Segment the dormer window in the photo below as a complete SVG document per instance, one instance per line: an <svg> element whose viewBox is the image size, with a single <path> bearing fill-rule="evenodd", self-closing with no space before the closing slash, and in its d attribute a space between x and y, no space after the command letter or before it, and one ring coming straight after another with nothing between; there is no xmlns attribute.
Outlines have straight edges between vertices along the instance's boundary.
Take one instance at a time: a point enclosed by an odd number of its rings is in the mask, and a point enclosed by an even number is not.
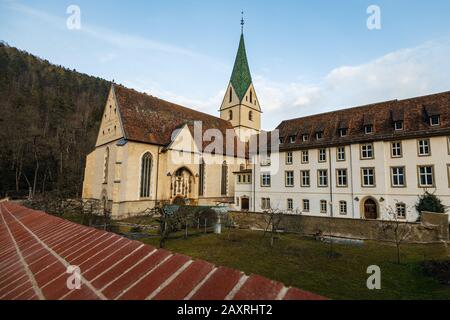
<svg viewBox="0 0 450 320"><path fill-rule="evenodd" d="M290 136L289 137L289 143L292 143L290 144L295 143L296 139L296 136L292 136L294 135Z"/></svg>
<svg viewBox="0 0 450 320"><path fill-rule="evenodd" d="M339 128L339 133L340 137L344 137L348 135L348 129L346 128L341 128L340 130Z"/></svg>
<svg viewBox="0 0 450 320"><path fill-rule="evenodd" d="M281 137L279 139L281 145L283 143L284 139L285 138Z"/></svg>
<svg viewBox="0 0 450 320"><path fill-rule="evenodd" d="M365 134L372 134L374 132L374 128L372 124L367 124L369 125L365 125L364 128Z"/></svg>
<svg viewBox="0 0 450 320"><path fill-rule="evenodd" d="M440 124L440 115L434 115L430 116L430 126L439 126Z"/></svg>
<svg viewBox="0 0 450 320"><path fill-rule="evenodd" d="M404 125L403 121L398 120L400 121L395 121L394 124L394 129L395 131L399 131L403 130L404 126Z"/></svg>
<svg viewBox="0 0 450 320"><path fill-rule="evenodd" d="M322 140L323 138L323 132L321 131L317 132L316 133L316 140Z"/></svg>
<svg viewBox="0 0 450 320"><path fill-rule="evenodd" d="M303 134L302 137L302 141L305 142L309 140L309 135L307 134Z"/></svg>

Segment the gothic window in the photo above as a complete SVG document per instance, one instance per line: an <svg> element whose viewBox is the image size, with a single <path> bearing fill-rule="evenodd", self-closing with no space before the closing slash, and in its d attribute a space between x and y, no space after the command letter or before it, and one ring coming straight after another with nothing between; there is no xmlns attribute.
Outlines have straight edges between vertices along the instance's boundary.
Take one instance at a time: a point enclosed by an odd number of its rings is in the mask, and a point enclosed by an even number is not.
<svg viewBox="0 0 450 320"><path fill-rule="evenodd" d="M108 146L106 149L104 161L104 181L103 181L105 184L108 183L108 171L109 161L109 157L110 151Z"/></svg>
<svg viewBox="0 0 450 320"><path fill-rule="evenodd" d="M202 158L199 167L199 196L203 196L204 194L205 175L205 164L203 159Z"/></svg>
<svg viewBox="0 0 450 320"><path fill-rule="evenodd" d="M250 91L250 103L254 102L253 101L253 93L251 89Z"/></svg>
<svg viewBox="0 0 450 320"><path fill-rule="evenodd" d="M222 165L221 172L221 195L227 195L227 185L228 167L226 161L224 161Z"/></svg>
<svg viewBox="0 0 450 320"><path fill-rule="evenodd" d="M141 165L141 171L140 192L140 197L142 198L146 198L150 197L151 178L152 162L152 157L149 151L142 156Z"/></svg>
<svg viewBox="0 0 450 320"><path fill-rule="evenodd" d="M232 101L232 94L233 92L231 87L230 86L229 95L229 103L233 102Z"/></svg>

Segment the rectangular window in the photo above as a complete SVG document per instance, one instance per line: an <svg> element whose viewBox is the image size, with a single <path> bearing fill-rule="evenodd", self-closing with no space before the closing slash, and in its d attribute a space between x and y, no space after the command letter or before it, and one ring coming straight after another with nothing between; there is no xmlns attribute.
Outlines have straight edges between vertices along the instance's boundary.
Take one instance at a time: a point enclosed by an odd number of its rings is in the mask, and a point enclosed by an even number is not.
<svg viewBox="0 0 450 320"><path fill-rule="evenodd" d="M318 187L327 187L328 185L328 179L327 170L318 170Z"/></svg>
<svg viewBox="0 0 450 320"><path fill-rule="evenodd" d="M310 210L310 203L308 199L303 199L303 211L305 212L309 212Z"/></svg>
<svg viewBox="0 0 450 320"><path fill-rule="evenodd" d="M406 205L403 203L397 203L396 206L396 215L397 219L406 219Z"/></svg>
<svg viewBox="0 0 450 320"><path fill-rule="evenodd" d="M362 144L361 147L361 159L365 160L369 159L373 159L374 158L374 154L373 145L372 143L368 143L366 144Z"/></svg>
<svg viewBox="0 0 450 320"><path fill-rule="evenodd" d="M322 140L323 138L323 132L317 132L316 135L316 140Z"/></svg>
<svg viewBox="0 0 450 320"><path fill-rule="evenodd" d="M238 175L238 183L241 183L242 181L241 182L242 176L240 175Z"/></svg>
<svg viewBox="0 0 450 320"><path fill-rule="evenodd" d="M239 206L239 197L236 197L236 205Z"/></svg>
<svg viewBox="0 0 450 320"><path fill-rule="evenodd" d="M345 148L343 145L342 147L338 147L337 150L337 161L345 161Z"/></svg>
<svg viewBox="0 0 450 320"><path fill-rule="evenodd" d="M450 164L447 164L447 168L448 178L448 186L450 189Z"/></svg>
<svg viewBox="0 0 450 320"><path fill-rule="evenodd" d="M286 171L285 174L285 186L288 187L294 187L294 172L292 171Z"/></svg>
<svg viewBox="0 0 450 320"><path fill-rule="evenodd" d="M262 201L261 206L263 210L265 210L270 209L271 205L270 207L270 198L261 198Z"/></svg>
<svg viewBox="0 0 450 320"><path fill-rule="evenodd" d="M406 186L405 179L405 167L392 167L391 170L391 176L392 186L395 187L404 187Z"/></svg>
<svg viewBox="0 0 450 320"><path fill-rule="evenodd" d="M375 169L373 168L363 168L361 169L362 175L362 187L375 187Z"/></svg>
<svg viewBox="0 0 450 320"><path fill-rule="evenodd" d="M419 187L433 187L434 185L434 173L433 166L419 166L418 168L419 182Z"/></svg>
<svg viewBox="0 0 450 320"><path fill-rule="evenodd" d="M310 171L308 170L303 170L305 171L301 171L301 187L310 187Z"/></svg>
<svg viewBox="0 0 450 320"><path fill-rule="evenodd" d="M307 134L303 134L302 137L302 141L305 142L309 140L309 135Z"/></svg>
<svg viewBox="0 0 450 320"><path fill-rule="evenodd" d="M366 125L364 126L365 134L372 134L374 130L374 129L373 125Z"/></svg>
<svg viewBox="0 0 450 320"><path fill-rule="evenodd" d="M302 153L302 164L306 164L309 163L309 151L307 150L303 150Z"/></svg>
<svg viewBox="0 0 450 320"><path fill-rule="evenodd" d="M319 149L318 153L319 153L318 159L319 157L319 162L326 162L326 149Z"/></svg>
<svg viewBox="0 0 450 320"><path fill-rule="evenodd" d="M450 156L450 137L447 137L447 141L448 153Z"/></svg>
<svg viewBox="0 0 450 320"><path fill-rule="evenodd" d="M287 152L286 155L286 164L289 165L293 164L293 153L291 152Z"/></svg>
<svg viewBox="0 0 450 320"><path fill-rule="evenodd" d="M421 156L428 156L431 154L430 151L430 140L428 139L421 139L423 140L418 140L418 155Z"/></svg>
<svg viewBox="0 0 450 320"><path fill-rule="evenodd" d="M439 126L440 124L440 116L438 115L434 115L430 117L430 125L433 126Z"/></svg>
<svg viewBox="0 0 450 320"><path fill-rule="evenodd" d="M290 211L294 210L293 209L293 199L287 199L287 209Z"/></svg>
<svg viewBox="0 0 450 320"><path fill-rule="evenodd" d="M339 204L339 211L340 215L347 215L347 202L345 201L340 201Z"/></svg>
<svg viewBox="0 0 450 320"><path fill-rule="evenodd" d="M400 142L392 142L391 145L391 157L394 158L398 158L402 157L402 143Z"/></svg>
<svg viewBox="0 0 450 320"><path fill-rule="evenodd" d="M247 182L250 184L252 181L250 173L248 176L247 174Z"/></svg>
<svg viewBox="0 0 450 320"><path fill-rule="evenodd" d="M337 179L337 186L340 187L347 187L347 180L348 182L347 175L347 169L336 169Z"/></svg>
<svg viewBox="0 0 450 320"><path fill-rule="evenodd" d="M327 211L327 201L325 200L320 200L320 211L321 213L325 213L326 215Z"/></svg>
<svg viewBox="0 0 450 320"><path fill-rule="evenodd" d="M264 187L270 187L271 183L271 177L270 173L262 173L261 176L261 186Z"/></svg>
<svg viewBox="0 0 450 320"><path fill-rule="evenodd" d="M404 127L403 122L404 121L395 121L394 124L394 129L395 131L399 131L403 130Z"/></svg>

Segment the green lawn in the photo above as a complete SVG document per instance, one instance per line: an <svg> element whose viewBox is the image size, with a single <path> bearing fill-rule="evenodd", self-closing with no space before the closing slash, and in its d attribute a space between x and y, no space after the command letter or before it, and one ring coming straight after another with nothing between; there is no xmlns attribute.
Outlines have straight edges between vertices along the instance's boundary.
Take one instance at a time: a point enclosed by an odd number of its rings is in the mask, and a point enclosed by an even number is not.
<svg viewBox="0 0 450 320"><path fill-rule="evenodd" d="M444 245L406 245L402 247L403 265L396 264L396 246L371 242L366 242L363 246L333 245L338 257L329 258L329 244L291 234L281 234L272 249L269 243L269 238L264 238L261 232L245 230L226 230L222 235L208 234L191 235L187 240L180 236L167 241L166 248L170 250L222 265L265 276L278 281L335 299L450 299L450 286L442 285L432 278L425 276L420 265L422 261L429 259L448 259L448 252ZM366 270L369 265L378 265L381 269L381 290L368 290L366 286ZM158 242L157 237L140 241L157 246Z"/></svg>

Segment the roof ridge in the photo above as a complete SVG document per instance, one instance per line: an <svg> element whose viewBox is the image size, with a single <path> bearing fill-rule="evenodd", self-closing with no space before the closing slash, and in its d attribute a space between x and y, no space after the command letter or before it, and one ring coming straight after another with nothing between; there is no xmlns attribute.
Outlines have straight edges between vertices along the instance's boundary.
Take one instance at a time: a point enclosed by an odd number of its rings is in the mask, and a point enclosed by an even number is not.
<svg viewBox="0 0 450 320"><path fill-rule="evenodd" d="M375 102L357 106L350 107L346 107L336 110L313 114L284 120L275 128L278 128L282 124L286 122L298 120L302 119L306 119L314 117L318 117L335 113L339 113L341 112L370 107L378 105L383 105L388 103L392 103L399 104L403 102L436 96L439 96L445 94L450 94L450 91L443 91L445 92L440 92L429 94L402 99L394 99L382 101Z"/></svg>
<svg viewBox="0 0 450 320"><path fill-rule="evenodd" d="M133 88L129 88L123 85L114 84L117 86L123 88L123 89L132 91L137 94L144 95L151 98L156 99L163 102L194 112L210 117L214 118L223 122L224 122L228 123L229 122L221 118L208 113L204 112L176 103L172 102L144 92L139 91Z"/></svg>

